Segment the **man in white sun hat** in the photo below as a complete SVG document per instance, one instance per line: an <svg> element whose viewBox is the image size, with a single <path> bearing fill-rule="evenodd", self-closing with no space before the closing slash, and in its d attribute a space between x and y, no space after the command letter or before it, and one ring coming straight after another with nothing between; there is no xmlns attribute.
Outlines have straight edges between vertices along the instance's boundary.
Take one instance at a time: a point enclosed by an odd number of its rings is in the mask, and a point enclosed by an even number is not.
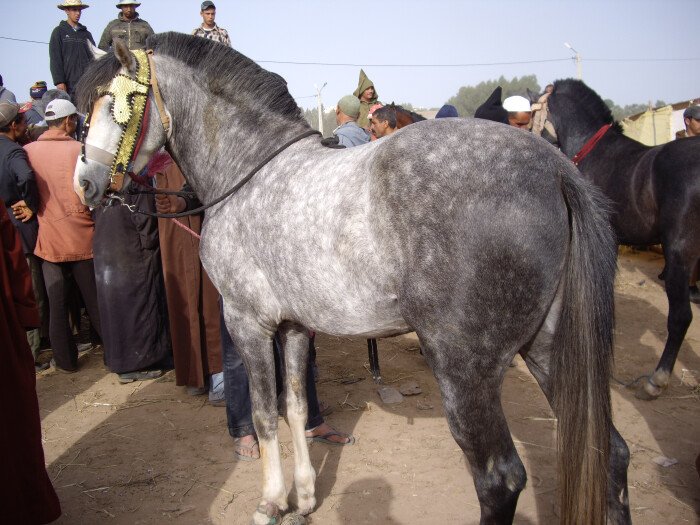
<svg viewBox="0 0 700 525"><path fill-rule="evenodd" d="M86 27L79 23L83 10L90 6L79 0L65 0L56 6L67 14L67 19L62 21L52 32L49 45L50 68L54 84L57 88L67 92L72 97L78 81L93 58L88 43L95 44L93 37Z"/></svg>
<svg viewBox="0 0 700 525"><path fill-rule="evenodd" d="M529 100L523 96L515 95L506 98L503 102L503 107L508 113L508 120L510 125L522 129L529 129L531 118L531 105Z"/></svg>
<svg viewBox="0 0 700 525"><path fill-rule="evenodd" d="M98 47L107 52L114 44L115 40L121 40L128 45L129 50L145 49L147 37L155 33L149 23L140 18L136 8L142 4L134 0L125 0L115 5L121 11L116 19L110 22L105 29L103 33Z"/></svg>

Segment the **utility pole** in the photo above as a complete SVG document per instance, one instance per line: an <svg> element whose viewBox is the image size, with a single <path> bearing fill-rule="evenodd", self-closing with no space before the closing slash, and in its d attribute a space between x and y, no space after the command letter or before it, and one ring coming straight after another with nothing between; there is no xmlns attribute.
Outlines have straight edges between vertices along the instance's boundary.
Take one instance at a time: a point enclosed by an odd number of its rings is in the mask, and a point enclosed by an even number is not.
<svg viewBox="0 0 700 525"><path fill-rule="evenodd" d="M327 83L328 82L324 82L320 89L318 87L315 83L314 86L317 92L318 121L319 125L319 131L323 137L324 133L323 120L323 105L321 95L322 90L326 87Z"/></svg>
<svg viewBox="0 0 700 525"><path fill-rule="evenodd" d="M567 42L566 43L565 41L564 46L571 50L574 54L577 68L577 76L579 80L582 80L582 68L581 57L579 53Z"/></svg>

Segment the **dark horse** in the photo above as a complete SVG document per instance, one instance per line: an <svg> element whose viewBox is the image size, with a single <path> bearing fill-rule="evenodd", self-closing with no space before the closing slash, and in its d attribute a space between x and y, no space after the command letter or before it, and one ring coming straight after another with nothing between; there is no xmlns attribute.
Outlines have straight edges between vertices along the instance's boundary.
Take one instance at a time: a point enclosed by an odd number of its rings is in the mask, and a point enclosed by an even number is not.
<svg viewBox="0 0 700 525"><path fill-rule="evenodd" d="M623 135L620 125L614 121L610 110L599 96L581 81L570 79L555 82L553 91L546 102L548 118L552 122L562 151L572 159L596 133L602 130L602 137L579 163L578 167L586 178L593 181L612 201L614 206L611 220L620 245L645 245L662 244L666 262L665 281L670 313L667 322L668 336L664 351L655 371L637 392L637 396L644 399L655 399L668 384L679 350L692 319L689 297L689 276L700 255L700 137L678 140L659 146L649 147Z"/></svg>
<svg viewBox="0 0 700 525"><path fill-rule="evenodd" d="M234 50L205 39L167 32L148 39L153 52L151 67L144 51L130 52L119 40L114 53L92 63L78 87L81 108L91 109L90 131L85 140L85 157L76 167L74 186L85 201L99 206L116 171L138 172L163 144L168 148L202 202L214 204L206 212L201 244L201 260L223 297L226 325L243 358L250 378L254 423L262 454L263 490L253 523L276 523L289 502L280 459L272 334L279 330L285 349L287 415L295 451L296 506L301 513L310 513L315 505L315 477L303 431L307 416L304 384L308 350L308 329L339 335L382 337L415 331L439 385L450 430L469 461L480 504L482 523L511 523L527 477L512 440L500 402L501 383L513 357L519 352L552 404L558 420L561 521L567 524L629 523L626 478L628 449L612 424L609 391L612 344L615 246L603 199L564 156L538 138L508 126L474 119L445 119L420 122L367 145L346 149L325 149L311 132L283 81ZM125 146L139 145L127 158L121 156ZM236 187L238 191L216 205L216 200Z"/></svg>
<svg viewBox="0 0 700 525"><path fill-rule="evenodd" d="M400 105L396 105L392 103L385 106L394 109L396 117L397 125L397 129L400 129L411 124L422 121L426 120L426 118L419 114L413 111L407 109Z"/></svg>

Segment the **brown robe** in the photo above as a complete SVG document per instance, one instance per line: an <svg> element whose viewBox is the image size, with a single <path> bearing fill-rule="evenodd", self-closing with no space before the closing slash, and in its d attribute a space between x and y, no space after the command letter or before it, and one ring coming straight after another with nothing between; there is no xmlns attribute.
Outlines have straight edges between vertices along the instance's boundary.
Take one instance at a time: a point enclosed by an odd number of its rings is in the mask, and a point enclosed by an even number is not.
<svg viewBox="0 0 700 525"><path fill-rule="evenodd" d="M199 257L199 239L175 224L175 219L198 234L201 230L202 216L197 215L174 219L158 219L159 234L170 325L171 337L177 386L204 387L206 375L222 372L222 361L220 331L219 294L202 267ZM185 182L184 176L173 161L165 168L156 172L156 184L158 189L180 190Z"/></svg>
<svg viewBox="0 0 700 525"><path fill-rule="evenodd" d="M41 428L33 357L27 341L25 329L40 326L39 314L34 299L30 274L18 235L8 216L4 203L0 201L0 363L0 411L3 421L0 427L0 516L3 523L19 523L31 525L48 523L58 518L61 513L59 501L46 471L41 436Z"/></svg>

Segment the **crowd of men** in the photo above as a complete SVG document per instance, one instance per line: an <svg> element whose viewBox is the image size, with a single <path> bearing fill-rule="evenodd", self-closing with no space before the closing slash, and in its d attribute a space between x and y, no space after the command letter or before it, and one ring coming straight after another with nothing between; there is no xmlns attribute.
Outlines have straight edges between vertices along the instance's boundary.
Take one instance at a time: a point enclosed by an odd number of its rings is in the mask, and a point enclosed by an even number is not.
<svg viewBox="0 0 700 525"><path fill-rule="evenodd" d="M90 7L79 0L65 0L57 6L67 17L52 31L48 53L54 90L41 80L29 87L29 103L17 104L16 96L0 84L0 232L4 256L0 258L0 277L3 281L0 334L5 343L2 387L13 395L2 396L3 413L10 414L12 432L4 436L3 450L10 468L2 470L6 482L21 468L32 474L15 481L12 494L3 494L5 519L13 523L46 523L60 516L60 505L44 468L34 375L50 367L40 356L50 348L52 370L67 374L79 372L82 350L103 346L105 363L122 384L153 379L174 367L177 385L185 387L190 395L208 395L211 404L226 407L229 432L234 439L234 455L247 462L261 457L252 420L246 371L224 324L219 296L198 259L198 240L179 226L183 224L196 233L201 229L202 215L175 222L133 214L118 202L90 211L74 192L72 179L81 146L77 139L83 120L72 100L79 80L93 59L94 37L80 21L82 11ZM336 105L337 127L324 145L340 148L357 147L390 136L398 130L395 105L383 105L373 83L361 69L356 91L341 98ZM97 46L108 52L119 40L132 50L143 49L153 29L136 11L139 1L125 0L117 4L118 17L106 25ZM530 101L521 95L503 99L500 86L476 112L475 117L529 130L532 115ZM309 410L308 439L336 445L352 445L354 437L331 428L322 417L330 411L317 398L312 361L307 379ZM196 199L144 192L126 195L126 203L147 211L178 212L197 207ZM186 181L170 157L163 153L148 168L157 188L180 190ZM231 46L230 34L215 23L216 7L211 0L200 4L201 23L191 34ZM684 113L687 137L700 134L700 106L692 106ZM81 349L76 343L82 320L90 325L91 343ZM459 118L454 106L444 105L435 118Z"/></svg>

